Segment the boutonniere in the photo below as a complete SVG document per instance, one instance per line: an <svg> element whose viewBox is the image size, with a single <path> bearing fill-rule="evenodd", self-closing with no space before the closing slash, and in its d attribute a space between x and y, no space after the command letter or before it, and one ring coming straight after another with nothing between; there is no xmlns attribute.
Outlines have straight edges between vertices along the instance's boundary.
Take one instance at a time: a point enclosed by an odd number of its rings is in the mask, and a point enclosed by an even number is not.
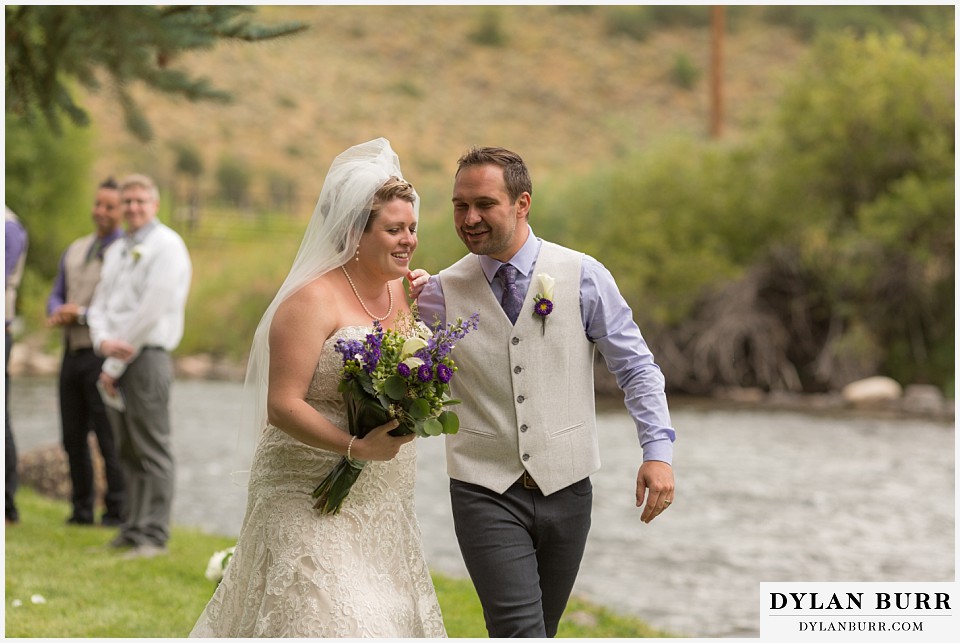
<svg viewBox="0 0 960 643"><path fill-rule="evenodd" d="M547 317L552 313L554 306L553 301L554 293L555 279L544 273L538 273L537 276L540 282L540 291L535 295L533 312L535 316L539 317L542 325L542 334L545 334L545 325Z"/></svg>
<svg viewBox="0 0 960 643"><path fill-rule="evenodd" d="M136 264L140 259L146 256L147 252L146 247L142 244L136 244L131 250L131 254Z"/></svg>

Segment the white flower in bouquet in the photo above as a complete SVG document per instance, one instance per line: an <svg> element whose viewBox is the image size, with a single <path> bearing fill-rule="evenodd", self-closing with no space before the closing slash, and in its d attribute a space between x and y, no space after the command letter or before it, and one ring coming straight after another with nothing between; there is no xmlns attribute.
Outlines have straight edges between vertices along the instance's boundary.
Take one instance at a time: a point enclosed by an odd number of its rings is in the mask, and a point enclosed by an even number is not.
<svg viewBox="0 0 960 643"><path fill-rule="evenodd" d="M413 356L418 351L427 347L428 345L426 340L419 336L415 336L406 340L403 344L400 356L402 360L408 356Z"/></svg>

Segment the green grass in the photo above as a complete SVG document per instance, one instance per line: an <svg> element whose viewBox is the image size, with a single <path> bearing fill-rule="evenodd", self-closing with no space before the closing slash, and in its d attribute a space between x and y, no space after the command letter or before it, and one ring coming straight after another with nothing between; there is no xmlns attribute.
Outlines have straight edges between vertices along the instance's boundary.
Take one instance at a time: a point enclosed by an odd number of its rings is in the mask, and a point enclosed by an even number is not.
<svg viewBox="0 0 960 643"><path fill-rule="evenodd" d="M210 554L234 544L231 538L206 534L190 529L174 528L168 556L147 560L126 561L105 546L115 533L112 529L67 526L63 523L69 511L66 503L45 498L30 488L22 488L16 495L22 523L6 529L5 595L6 637L158 637L169 638L186 636L215 588L203 575ZM636 619L619 616L607 610L573 598L560 625L559 637L665 637ZM433 575L449 637L486 637L480 604L470 581ZM30 597L40 595L47 602L35 605ZM16 599L23 604L14 608Z"/></svg>

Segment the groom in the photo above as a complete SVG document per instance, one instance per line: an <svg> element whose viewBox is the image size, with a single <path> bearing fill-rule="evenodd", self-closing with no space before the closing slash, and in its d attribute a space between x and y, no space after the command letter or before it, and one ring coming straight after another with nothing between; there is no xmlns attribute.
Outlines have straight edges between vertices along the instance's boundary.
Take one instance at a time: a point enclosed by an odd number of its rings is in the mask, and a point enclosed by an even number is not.
<svg viewBox="0 0 960 643"><path fill-rule="evenodd" d="M625 404L636 424L644 460L637 475L636 498L643 522L649 523L673 502L672 444L674 440L661 373L610 273L596 259L535 237L527 221L531 205L532 183L522 158L506 149L473 148L459 159L453 194L454 220L457 232L470 254L430 279L417 300L422 319L429 324L467 316L480 309L480 327L456 346L457 376L451 383L453 396L462 400L460 433L445 438L454 523L463 558L479 595L490 637L553 637L575 581L589 531L592 500L590 475L600 468L594 405L593 366L594 348L598 348L625 395Z"/></svg>

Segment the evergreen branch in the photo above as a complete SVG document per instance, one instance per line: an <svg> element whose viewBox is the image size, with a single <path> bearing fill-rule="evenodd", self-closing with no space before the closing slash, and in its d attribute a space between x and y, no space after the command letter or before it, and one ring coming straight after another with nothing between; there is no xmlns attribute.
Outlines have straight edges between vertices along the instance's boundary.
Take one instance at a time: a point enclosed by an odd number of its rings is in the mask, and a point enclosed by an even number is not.
<svg viewBox="0 0 960 643"><path fill-rule="evenodd" d="M78 106L67 88L71 78L93 91L100 87L96 71L103 68L111 78L129 130L140 140L150 140L151 129L145 117L125 87L138 80L157 92L182 96L192 101L209 100L224 103L233 100L230 93L214 87L209 79L193 77L185 71L167 68L167 63L179 53L199 49L210 49L220 41L228 39L253 42L291 35L307 29L307 24L292 22L271 26L257 25L245 16L255 14L255 8L235 6L133 6L103 7L50 5L6 7L6 110L30 119L35 112L42 113L53 131L60 132L58 113L65 113L78 125L89 124L89 116Z"/></svg>

